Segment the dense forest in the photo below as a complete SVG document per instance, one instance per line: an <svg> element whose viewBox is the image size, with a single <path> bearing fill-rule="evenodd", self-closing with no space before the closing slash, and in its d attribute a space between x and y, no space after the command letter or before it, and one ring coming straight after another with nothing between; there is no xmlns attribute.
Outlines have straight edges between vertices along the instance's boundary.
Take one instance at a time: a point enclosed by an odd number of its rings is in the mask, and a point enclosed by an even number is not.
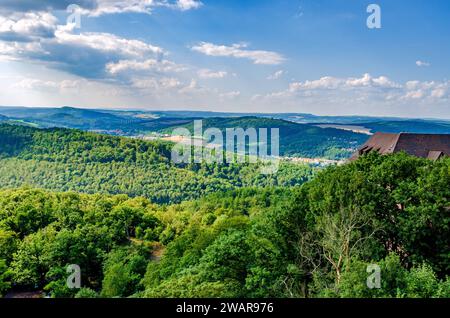
<svg viewBox="0 0 450 318"><path fill-rule="evenodd" d="M40 290L52 297L442 297L450 297L450 238L448 234L450 221L450 157L434 162L401 154L384 156L370 154L346 165L330 167L318 173L313 180L294 187L246 188L216 193L193 201L172 205L157 205L142 197L131 198L125 195L64 193L28 188L0 190L0 293L4 294L11 290ZM82 289L69 289L66 284L66 266L78 263L82 272ZM376 263L381 270L381 288L369 289L366 284L367 267ZM47 150L43 149L37 156L45 156ZM8 151L19 155L17 148Z"/></svg>
<svg viewBox="0 0 450 318"><path fill-rule="evenodd" d="M172 144L154 141L150 142L129 138L108 136L74 130L56 128L50 129L40 129L2 124L0 128L0 188L13 188L25 185L57 191L73 191L94 194L126 194L131 197L144 196L156 203L177 203L185 200L196 199L206 194L234 189L240 187L291 186L301 184L310 179L314 172L308 165L281 163L277 173L269 175L261 174L261 166L257 164L201 164L175 165L170 161Z"/></svg>
<svg viewBox="0 0 450 318"><path fill-rule="evenodd" d="M273 118L266 115L259 117L242 114L231 114L221 113L215 115L225 117L209 117L213 114L198 112L188 112L184 113L170 112L156 112L152 113L127 111L117 111L82 109L69 107L55 108L40 108L0 107L0 122L29 126L39 128L49 128L56 127L80 129L86 131L92 131L124 136L132 136L163 132L171 134L176 127L191 127L194 119L202 120L205 128L214 127L223 130L234 127L239 128L280 128L280 154L284 156L317 157L324 157L330 159L336 159L347 158L356 148L367 140L368 135L332 128L320 128L309 123L301 124L290 121L279 119L275 113Z"/></svg>

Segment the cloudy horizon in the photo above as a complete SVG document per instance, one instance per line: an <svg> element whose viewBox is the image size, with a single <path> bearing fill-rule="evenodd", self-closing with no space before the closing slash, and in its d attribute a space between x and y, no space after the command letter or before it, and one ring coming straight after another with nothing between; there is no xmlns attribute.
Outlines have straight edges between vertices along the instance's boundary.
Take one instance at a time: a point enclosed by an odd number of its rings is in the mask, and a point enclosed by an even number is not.
<svg viewBox="0 0 450 318"><path fill-rule="evenodd" d="M256 113L309 113L319 115L356 115L450 119L450 21L450 4L444 1L409 1L407 7L399 2L377 1L382 11L382 29L369 29L366 25L368 2L358 0L349 5L347 1L302 0L258 1L214 0L64 0L22 1L0 0L0 106L31 106L158 110L187 110ZM67 6L77 4L81 25L77 24Z"/></svg>

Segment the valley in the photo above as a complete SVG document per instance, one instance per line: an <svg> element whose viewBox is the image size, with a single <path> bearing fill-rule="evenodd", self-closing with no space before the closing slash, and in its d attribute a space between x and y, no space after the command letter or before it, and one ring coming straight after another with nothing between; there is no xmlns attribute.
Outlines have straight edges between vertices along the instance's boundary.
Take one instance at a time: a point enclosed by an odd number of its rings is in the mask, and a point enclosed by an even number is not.
<svg viewBox="0 0 450 318"><path fill-rule="evenodd" d="M382 156L374 151L350 163L345 158L370 136L340 128L368 127L369 124L337 124L321 128L314 124L296 123L282 119L253 116L201 118L204 128L215 127L222 132L230 127L278 128L280 132L281 163L275 174L261 174L261 163L172 163L171 150L175 143L192 141L169 133L176 127L192 131L194 118L140 116L144 122L125 121L115 128L117 114L62 109L74 116L89 116L91 120L70 121L69 117L58 115L47 121L48 109L24 118L2 117L0 126L0 295L16 297L95 298L99 297L170 298L260 298L437 297L450 297L450 287L448 274L450 161L448 157L435 161L413 157L403 153ZM387 276L382 289L366 289L367 267L375 261ZM66 283L67 264L78 264L82 270L83 287L71 290ZM427 123L417 129L445 129L445 122ZM398 127L411 124L402 122L383 122L383 127ZM206 140L197 137L194 147L204 148Z"/></svg>

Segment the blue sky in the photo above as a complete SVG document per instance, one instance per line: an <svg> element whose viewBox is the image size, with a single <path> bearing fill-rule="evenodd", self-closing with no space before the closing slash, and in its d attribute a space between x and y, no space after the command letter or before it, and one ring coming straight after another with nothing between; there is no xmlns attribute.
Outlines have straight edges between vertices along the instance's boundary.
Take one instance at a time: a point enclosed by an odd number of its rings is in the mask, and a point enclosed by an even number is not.
<svg viewBox="0 0 450 318"><path fill-rule="evenodd" d="M0 105L98 107L169 110L174 109L256 112L304 112L326 115L380 115L418 117L450 118L450 2L445 0L371 1L351 0L144 0L62 0L22 1L0 0L0 85L5 88L0 93ZM369 29L365 23L369 15L365 9L371 2L381 7L381 29ZM73 3L80 5L81 29L67 22L66 6Z"/></svg>

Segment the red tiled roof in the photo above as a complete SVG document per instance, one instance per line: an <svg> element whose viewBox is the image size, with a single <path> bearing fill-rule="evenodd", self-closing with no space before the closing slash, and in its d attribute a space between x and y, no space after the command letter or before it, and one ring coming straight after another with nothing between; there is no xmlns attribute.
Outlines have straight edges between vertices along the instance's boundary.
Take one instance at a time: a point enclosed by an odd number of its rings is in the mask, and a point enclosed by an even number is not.
<svg viewBox="0 0 450 318"><path fill-rule="evenodd" d="M437 160L444 156L445 154L441 151L430 151L427 158L431 160Z"/></svg>
<svg viewBox="0 0 450 318"><path fill-rule="evenodd" d="M382 154L394 153L403 151L414 156L436 160L445 155L450 156L450 134L422 134L402 133L398 134L386 133L376 133L352 156L351 160L356 160L359 156L372 151L376 151Z"/></svg>

